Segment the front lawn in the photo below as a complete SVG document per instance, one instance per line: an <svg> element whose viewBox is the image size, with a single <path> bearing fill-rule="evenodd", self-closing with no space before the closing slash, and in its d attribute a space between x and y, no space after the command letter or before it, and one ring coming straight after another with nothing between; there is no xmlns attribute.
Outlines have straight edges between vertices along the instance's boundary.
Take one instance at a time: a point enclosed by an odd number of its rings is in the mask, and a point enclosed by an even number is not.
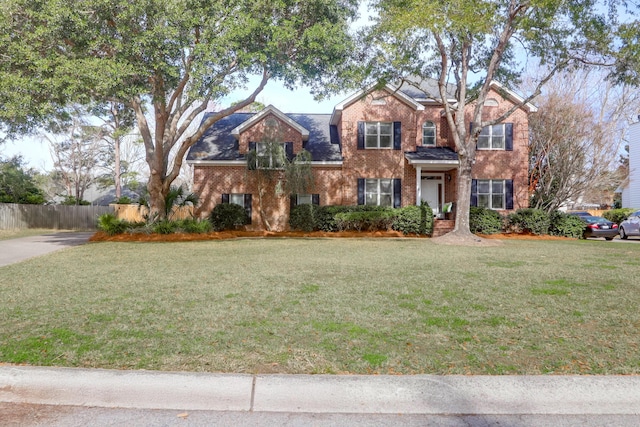
<svg viewBox="0 0 640 427"><path fill-rule="evenodd" d="M545 374L639 374L640 284L640 245L593 241L506 241L500 246L479 248L437 245L428 239L242 239L236 240L174 243L93 243L0 268L0 362L82 367L260 373Z"/></svg>

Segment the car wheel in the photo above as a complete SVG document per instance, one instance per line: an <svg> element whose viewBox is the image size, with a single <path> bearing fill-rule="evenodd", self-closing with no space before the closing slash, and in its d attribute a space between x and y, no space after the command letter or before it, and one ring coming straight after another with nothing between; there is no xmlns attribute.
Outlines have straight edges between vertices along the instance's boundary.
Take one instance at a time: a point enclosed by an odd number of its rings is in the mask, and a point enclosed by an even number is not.
<svg viewBox="0 0 640 427"><path fill-rule="evenodd" d="M625 240L629 237L628 236L625 231L624 228L621 227L619 231L620 238L624 240Z"/></svg>

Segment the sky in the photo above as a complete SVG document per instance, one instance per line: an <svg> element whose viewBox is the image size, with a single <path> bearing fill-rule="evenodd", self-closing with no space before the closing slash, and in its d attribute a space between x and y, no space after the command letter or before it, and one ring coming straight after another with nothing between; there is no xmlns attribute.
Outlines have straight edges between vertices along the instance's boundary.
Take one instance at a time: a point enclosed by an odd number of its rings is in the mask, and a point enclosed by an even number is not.
<svg viewBox="0 0 640 427"><path fill-rule="evenodd" d="M301 87L294 91L289 90L277 81L270 81L256 99L265 105L271 104L285 113L295 112L300 113L322 113L331 114L334 106L346 98L348 94L339 94L319 102L313 99L308 87ZM52 161L47 140L41 137L26 137L0 144L0 157L9 158L15 155L21 155L27 166L42 172L52 170ZM227 106L232 102L246 98L257 84L259 80L257 76L250 81L246 90L239 90L232 93L220 101L222 107Z"/></svg>

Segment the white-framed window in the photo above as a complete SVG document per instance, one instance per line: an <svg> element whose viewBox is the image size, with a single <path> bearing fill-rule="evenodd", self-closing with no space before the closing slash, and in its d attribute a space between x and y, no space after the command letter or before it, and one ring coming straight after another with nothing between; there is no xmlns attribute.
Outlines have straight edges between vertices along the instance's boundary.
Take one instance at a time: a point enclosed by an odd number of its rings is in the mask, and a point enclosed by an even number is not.
<svg viewBox="0 0 640 427"><path fill-rule="evenodd" d="M428 121L423 124L422 131L422 146L436 146L436 126L434 122Z"/></svg>
<svg viewBox="0 0 640 427"><path fill-rule="evenodd" d="M296 197L296 205L311 204L313 204L313 196L310 194L297 194Z"/></svg>
<svg viewBox="0 0 640 427"><path fill-rule="evenodd" d="M365 205L389 206L393 206L393 179L365 179L365 186L364 190L365 194Z"/></svg>
<svg viewBox="0 0 640 427"><path fill-rule="evenodd" d="M505 209L506 189L505 180L477 180L477 206L497 210Z"/></svg>
<svg viewBox="0 0 640 427"><path fill-rule="evenodd" d="M365 148L369 149L388 148L393 148L393 122L365 122Z"/></svg>
<svg viewBox="0 0 640 427"><path fill-rule="evenodd" d="M477 147L479 149L484 149L505 150L505 123L491 126L484 127L481 132L478 138Z"/></svg>
<svg viewBox="0 0 640 427"><path fill-rule="evenodd" d="M283 168L284 164L283 162L285 154L285 150L284 143L278 144L260 142L256 142L256 156L257 168L266 169L279 169Z"/></svg>
<svg viewBox="0 0 640 427"><path fill-rule="evenodd" d="M233 203L242 206L244 209L245 205L245 198L243 193L230 193L229 196L229 203Z"/></svg>

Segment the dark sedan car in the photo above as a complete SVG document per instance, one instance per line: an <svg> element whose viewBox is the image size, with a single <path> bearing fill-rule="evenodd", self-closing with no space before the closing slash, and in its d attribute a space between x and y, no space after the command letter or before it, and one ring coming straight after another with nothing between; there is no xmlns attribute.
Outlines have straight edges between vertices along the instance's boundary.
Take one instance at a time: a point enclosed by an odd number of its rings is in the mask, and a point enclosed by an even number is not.
<svg viewBox="0 0 640 427"><path fill-rule="evenodd" d="M584 212L573 212L570 214L580 217L586 224L583 236L585 239L591 237L603 237L607 240L611 240L618 235L618 225L602 217L594 216Z"/></svg>

